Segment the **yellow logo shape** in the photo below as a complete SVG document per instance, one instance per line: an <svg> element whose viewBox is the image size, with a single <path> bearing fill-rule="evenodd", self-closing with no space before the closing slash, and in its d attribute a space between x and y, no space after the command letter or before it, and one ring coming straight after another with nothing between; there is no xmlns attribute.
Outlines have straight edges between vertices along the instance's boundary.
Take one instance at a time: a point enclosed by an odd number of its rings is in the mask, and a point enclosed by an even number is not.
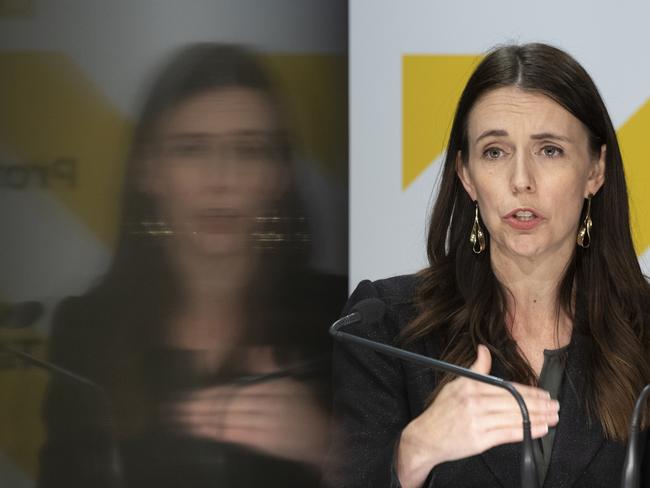
<svg viewBox="0 0 650 488"><path fill-rule="evenodd" d="M405 189L445 150L456 105L465 84L481 57L476 55L405 55L403 59L403 145L402 188Z"/></svg>
<svg viewBox="0 0 650 488"><path fill-rule="evenodd" d="M3 108L0 118L0 142L12 150L19 161L11 170L4 172L5 184L32 187L40 187L51 192L106 244L112 244L116 231L120 192L126 142L131 125L90 82L77 66L64 55L55 53L2 53L0 57L0 104Z"/></svg>
<svg viewBox="0 0 650 488"><path fill-rule="evenodd" d="M636 250L639 255L650 247L650 193L647 188L650 183L650 98L642 107L619 128L618 135L624 162L630 202L631 220Z"/></svg>
<svg viewBox="0 0 650 488"><path fill-rule="evenodd" d="M342 55L314 54L276 54L270 53L262 56L275 82L289 122L293 148L298 150L327 173L342 181L347 178L347 129L347 61Z"/></svg>

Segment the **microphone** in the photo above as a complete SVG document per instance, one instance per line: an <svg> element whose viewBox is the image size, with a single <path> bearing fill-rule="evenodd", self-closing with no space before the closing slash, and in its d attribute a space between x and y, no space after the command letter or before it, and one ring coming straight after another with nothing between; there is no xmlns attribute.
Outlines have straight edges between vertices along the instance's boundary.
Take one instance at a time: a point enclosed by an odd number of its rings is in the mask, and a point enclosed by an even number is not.
<svg viewBox="0 0 650 488"><path fill-rule="evenodd" d="M82 384L91 388L101 395L102 397L106 398L106 394L102 387L91 380L82 376L76 374L68 370L47 361L41 360L25 352L0 343L0 350L17 356L26 362L31 365L45 370L74 383Z"/></svg>
<svg viewBox="0 0 650 488"><path fill-rule="evenodd" d="M0 328L11 329L21 329L29 327L40 318L44 311L44 307L42 303L34 301L28 301L20 303L8 305L4 305L0 310ZM0 342L0 351L8 352L16 356L24 355L23 359L29 363L31 356L23 351L16 350ZM32 339L15 342L22 342L25 347L29 343L40 343L39 339Z"/></svg>
<svg viewBox="0 0 650 488"><path fill-rule="evenodd" d="M642 454L642 449L640 445L640 420L642 411L646 400L650 395L650 383L643 388L636 402L630 424L628 444L624 464L621 484L622 488L640 488L640 465L639 460Z"/></svg>
<svg viewBox="0 0 650 488"><path fill-rule="evenodd" d="M93 381L85 377L50 362L39 359L27 353L2 344L0 344L0 350L15 355L33 366L43 369L68 382L91 388L98 396L105 409L105 415L109 434L114 432L114 428L110 405L110 401L106 392L102 387ZM109 463L112 476L110 488L120 488L124 486L123 477L122 463L116 443L115 439L110 434L110 456Z"/></svg>
<svg viewBox="0 0 650 488"><path fill-rule="evenodd" d="M384 302L375 298L370 298L359 301L353 308L352 313L340 318L332 324L329 330L330 335L336 338L342 337L341 334L350 335L339 331L339 329L348 325L361 322L369 324L377 322L383 318L386 308Z"/></svg>
<svg viewBox="0 0 650 488"><path fill-rule="evenodd" d="M481 374L466 368L418 354L392 346L340 331L341 328L354 323L371 323L378 322L383 316L385 312L385 304L377 298L370 298L359 301L353 308L352 312L333 323L329 331L334 338L344 342L349 342L364 346L384 354L421 365L485 383L507 390L516 400L522 413L524 438L522 443L521 476L521 488L539 488L539 480L533 454L533 446L529 413L523 397L513 385L503 379L494 376Z"/></svg>
<svg viewBox="0 0 650 488"><path fill-rule="evenodd" d="M295 363L289 364L289 366L266 373L254 374L242 376L226 381L225 384L242 387L249 386L256 384L272 381L282 378L289 377L303 376L312 373L317 372L319 368L326 364L326 357L322 356Z"/></svg>
<svg viewBox="0 0 650 488"><path fill-rule="evenodd" d="M109 434L114 432L113 418L111 414L110 401L106 391L97 383L87 378L55 364L35 357L25 352L0 343L0 352L8 353L21 359L28 364L47 371L57 377L72 383L90 388L97 394L105 411L104 415L106 419ZM43 312L43 305L38 302L23 302L9 307L0 314L0 326L4 327L19 328L29 327ZM112 475L112 488L120 488L124 485L123 481L122 464L115 440L111 434L109 439L110 447L110 457L109 462Z"/></svg>
<svg viewBox="0 0 650 488"><path fill-rule="evenodd" d="M44 311L44 307L42 303L35 301L29 301L6 306L5 306L0 311L0 328L26 328L33 324L36 320L40 318Z"/></svg>

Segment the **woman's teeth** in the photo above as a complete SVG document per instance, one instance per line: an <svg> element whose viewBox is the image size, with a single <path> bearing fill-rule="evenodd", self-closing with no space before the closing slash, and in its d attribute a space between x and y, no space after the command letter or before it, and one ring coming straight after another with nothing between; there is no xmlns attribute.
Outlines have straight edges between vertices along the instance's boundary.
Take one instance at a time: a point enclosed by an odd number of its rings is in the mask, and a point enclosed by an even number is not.
<svg viewBox="0 0 650 488"><path fill-rule="evenodd" d="M535 218L535 214L533 212L529 211L520 211L516 212L515 216L518 220L525 221L531 220Z"/></svg>

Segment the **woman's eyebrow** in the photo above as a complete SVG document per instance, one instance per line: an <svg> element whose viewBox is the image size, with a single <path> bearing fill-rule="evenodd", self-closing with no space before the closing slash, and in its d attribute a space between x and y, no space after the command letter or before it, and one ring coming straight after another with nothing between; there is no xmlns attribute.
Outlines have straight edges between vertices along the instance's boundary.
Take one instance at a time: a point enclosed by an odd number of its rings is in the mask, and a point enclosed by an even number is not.
<svg viewBox="0 0 650 488"><path fill-rule="evenodd" d="M475 144L477 144L481 139L492 136L499 137L504 137L509 135L507 131L502 129L491 129L485 131L475 140Z"/></svg>
<svg viewBox="0 0 650 488"><path fill-rule="evenodd" d="M566 136L550 132L541 132L543 133L534 134L530 136L531 139L536 140L541 140L546 139L557 140L567 142L571 144L572 140ZM492 129L484 131L475 141L476 145L480 140L490 136L497 137L506 137L510 134L506 130L500 129Z"/></svg>
<svg viewBox="0 0 650 488"><path fill-rule="evenodd" d="M169 140L208 140L221 139L229 137L239 137L264 138L276 135L275 131L270 131L251 129L237 129L230 131L216 134L211 132L199 131L190 131L173 133L164 135L164 139Z"/></svg>
<svg viewBox="0 0 650 488"><path fill-rule="evenodd" d="M549 139L562 141L570 143L573 141L571 139L567 137L562 135L549 132L542 132L544 133L535 134L531 135L531 139L536 140Z"/></svg>

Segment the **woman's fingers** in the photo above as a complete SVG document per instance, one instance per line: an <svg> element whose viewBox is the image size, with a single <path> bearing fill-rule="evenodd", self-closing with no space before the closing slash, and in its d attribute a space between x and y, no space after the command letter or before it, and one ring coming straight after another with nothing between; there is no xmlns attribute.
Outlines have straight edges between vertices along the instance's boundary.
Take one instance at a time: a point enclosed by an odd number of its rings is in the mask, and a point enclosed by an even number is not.
<svg viewBox="0 0 650 488"><path fill-rule="evenodd" d="M506 443L519 442L523 440L523 427L521 415L509 413L499 413L497 414L490 414L479 418L475 423L475 441L481 452L498 445ZM548 421L545 416L531 416L531 434L533 439L539 438L544 436L548 433L549 428L557 424L557 419L552 421Z"/></svg>
<svg viewBox="0 0 650 488"><path fill-rule="evenodd" d="M186 394L178 399L165 404L160 413L164 421L175 426L206 425L209 432L214 432L213 426L221 427L228 426L236 429L247 428L254 430L277 431L285 430L293 424L299 424L310 419L306 414L315 410L313 399L307 388L297 382L285 379L272 382L272 388L269 383L237 388L229 387L216 387Z"/></svg>
<svg viewBox="0 0 650 488"><path fill-rule="evenodd" d="M520 442L523 440L523 429L521 425L517 427L506 427L487 431L479 439L480 448L479 452L483 452L488 449L507 443ZM548 433L548 426L537 426L535 427L531 427L531 434L533 439L541 438Z"/></svg>
<svg viewBox="0 0 650 488"><path fill-rule="evenodd" d="M319 462L327 445L329 426L327 415L320 408L305 386L294 380L277 380L272 391L267 385L258 385L230 390L227 397L223 389L213 389L186 395L179 399L169 403L163 411L163 418L171 429L185 435L208 438L222 442L237 443L284 458L313 463Z"/></svg>
<svg viewBox="0 0 650 488"><path fill-rule="evenodd" d="M455 460L477 454L497 445L521 441L523 437L523 418L520 406L515 397L506 389L464 378L458 378L443 387L433 402L420 417L413 420L403 432L404 449L400 448L400 456L414 455L420 458L425 455L432 466L440 462ZM559 403L551 398L548 392L536 387L519 384L513 384L525 402L531 424L531 433L534 439L547 435L549 427L555 426L559 419ZM491 357L487 348L480 346L471 370L482 373L489 373L491 366Z"/></svg>
<svg viewBox="0 0 650 488"><path fill-rule="evenodd" d="M496 413L506 411L517 412L521 416L521 410L519 404L515 399L508 391L494 387L490 387L490 389L478 388L470 385L469 387L460 386L447 391L444 396L449 396L455 397L454 403L458 403L463 408L474 413ZM528 392L523 396L529 415L538 414L553 416L559 411L559 403L546 394L541 395L537 392ZM476 383L472 379L467 382ZM444 395L442 391L440 396Z"/></svg>
<svg viewBox="0 0 650 488"><path fill-rule="evenodd" d="M491 385L484 384L463 377L449 384L448 393L457 397L460 403L480 412L493 413L504 411L511 411L522 412L514 396L508 390ZM539 388L516 384L515 386L522 396L530 415L541 414L553 417L559 410L559 403L551 398L547 392Z"/></svg>
<svg viewBox="0 0 650 488"><path fill-rule="evenodd" d="M521 414L506 412L502 412L485 415L481 417L480 416L478 429L484 432L492 430L501 429L513 428L522 430L523 424ZM530 417L531 427L543 430L548 427L554 427L557 423L557 418L553 418L549 419L546 415L534 415Z"/></svg>
<svg viewBox="0 0 650 488"><path fill-rule="evenodd" d="M506 393L503 395L497 395L485 397L479 397L479 407L486 413L496 413L504 411L513 411L518 413L521 419L521 410L519 405L510 394ZM553 415L559 412L559 402L550 398L524 398L525 403L530 416L535 415Z"/></svg>
<svg viewBox="0 0 650 488"><path fill-rule="evenodd" d="M478 393L487 396L504 394L512 398L514 398L512 394L503 388L469 379L463 378L455 381L464 381L471 382L473 390ZM511 383L520 394L526 399L540 398L541 399L549 399L550 395L547 391L537 387L515 383Z"/></svg>
<svg viewBox="0 0 650 488"><path fill-rule="evenodd" d="M485 374L489 374L491 369L491 356L488 348L483 345L479 345L477 352L477 357L473 364L470 367L470 369L478 373Z"/></svg>

